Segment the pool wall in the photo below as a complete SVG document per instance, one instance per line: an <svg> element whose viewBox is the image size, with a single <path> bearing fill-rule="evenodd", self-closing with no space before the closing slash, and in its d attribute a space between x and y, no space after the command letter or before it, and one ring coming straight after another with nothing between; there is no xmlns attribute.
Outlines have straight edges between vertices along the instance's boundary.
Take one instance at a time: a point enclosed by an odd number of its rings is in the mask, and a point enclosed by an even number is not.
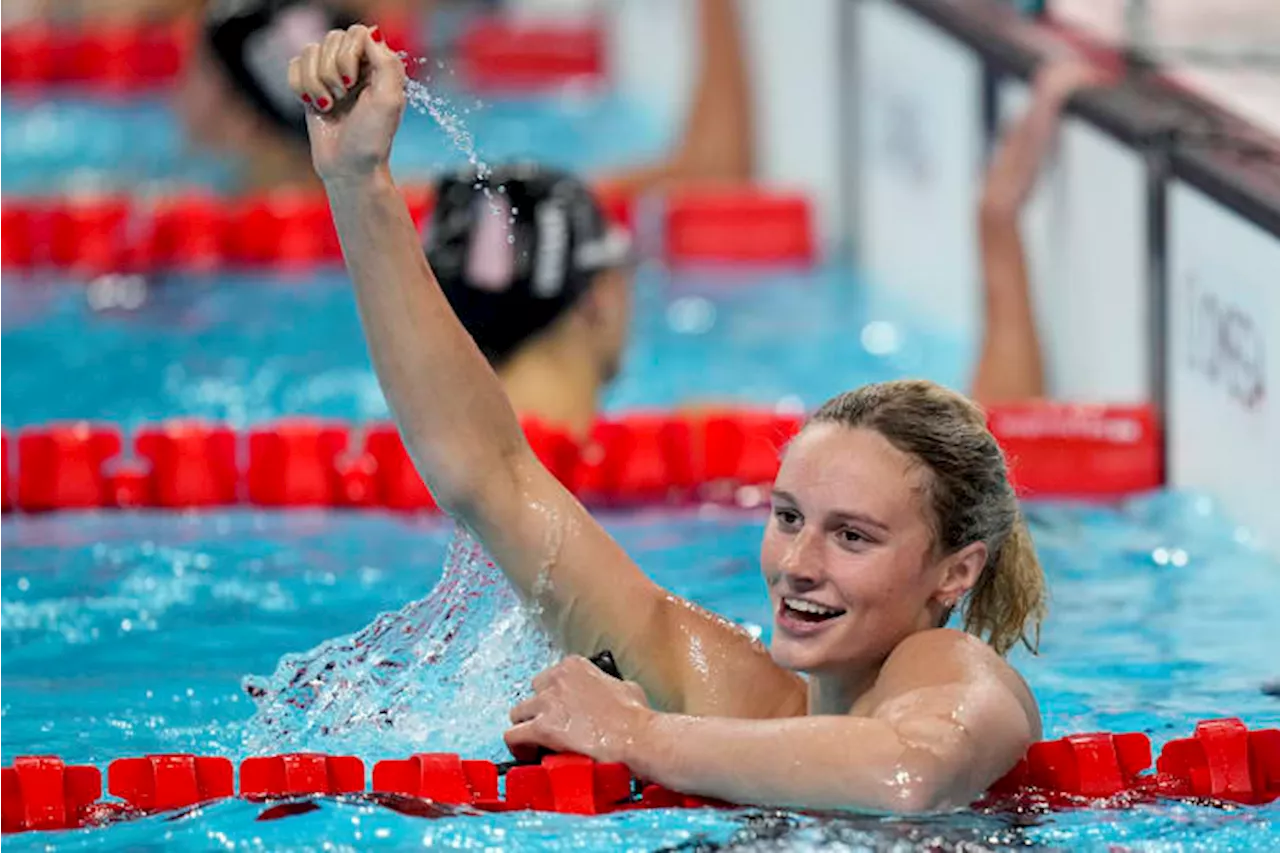
<svg viewBox="0 0 1280 853"><path fill-rule="evenodd" d="M1274 166L1280 142L1208 103L1159 79L1133 79L1114 90L1089 92L1072 100L1052 164L1024 218L1052 391L1058 399L1117 402L1152 400L1165 414L1169 487L1208 492L1274 550L1280 537L1280 410L1268 385L1280 372L1280 171ZM862 73L849 86L863 153L854 202L877 215L857 217L852 244L872 277L913 288L912 303L971 324L978 302L973 226L983 161L1002 125L1020 113L1028 76L1045 52L1061 45L1060 33L1022 20L990 0L850 0L849 30ZM919 225L906 236L888 222L905 216ZM929 251L921 251L920 233L930 234Z"/></svg>

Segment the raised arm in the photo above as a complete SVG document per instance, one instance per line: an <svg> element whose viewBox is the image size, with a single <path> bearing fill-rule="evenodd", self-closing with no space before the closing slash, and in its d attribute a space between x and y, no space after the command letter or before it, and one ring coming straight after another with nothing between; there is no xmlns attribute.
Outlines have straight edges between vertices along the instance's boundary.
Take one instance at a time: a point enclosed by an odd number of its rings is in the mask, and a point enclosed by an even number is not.
<svg viewBox="0 0 1280 853"><path fill-rule="evenodd" d="M724 800L734 804L800 808L924 812L967 805L1010 769L1041 734L1035 702L1017 674L982 641L957 631L924 631L903 641L886 662L873 689L850 716L818 715L789 719L747 720L653 712L626 685L603 676L582 659L569 659L534 679L535 696L515 707L506 740L517 754L535 745L626 763L637 776L676 791Z"/></svg>
<svg viewBox="0 0 1280 853"><path fill-rule="evenodd" d="M544 620L568 650L588 655L611 647L624 671L641 682L657 704L673 708L718 707L716 697L729 693L718 678L768 678L769 658L744 633L673 598L651 582L533 454L496 376L449 306L426 261L408 211L391 178L387 158L405 105L403 65L374 31L358 26L330 33L322 45L311 45L290 64L290 85L313 106L308 121L314 166L325 184L375 370L411 457L442 508L474 531L514 585L541 605ZM686 653L701 642L740 664L703 678Z"/></svg>
<svg viewBox="0 0 1280 853"><path fill-rule="evenodd" d="M1106 78L1101 70L1078 59L1054 61L1038 73L1032 86L1032 102L1024 115L1006 135L988 169L978 214L978 229L984 291L984 323L982 348L972 390L974 398L985 404L1038 398L1044 395L1042 356L1032 302L1025 252L1019 228L1019 215L1035 184L1056 131L1063 106L1077 89L1102 83Z"/></svg>

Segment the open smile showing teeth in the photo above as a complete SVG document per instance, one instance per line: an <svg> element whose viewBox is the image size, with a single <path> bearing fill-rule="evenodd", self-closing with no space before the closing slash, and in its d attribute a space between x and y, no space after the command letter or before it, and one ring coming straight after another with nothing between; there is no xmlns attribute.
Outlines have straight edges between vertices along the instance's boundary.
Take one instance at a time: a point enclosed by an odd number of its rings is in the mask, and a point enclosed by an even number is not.
<svg viewBox="0 0 1280 853"><path fill-rule="evenodd" d="M781 600L786 614L800 620L808 622L819 622L844 614L844 610L829 607L802 599L790 597L785 597Z"/></svg>

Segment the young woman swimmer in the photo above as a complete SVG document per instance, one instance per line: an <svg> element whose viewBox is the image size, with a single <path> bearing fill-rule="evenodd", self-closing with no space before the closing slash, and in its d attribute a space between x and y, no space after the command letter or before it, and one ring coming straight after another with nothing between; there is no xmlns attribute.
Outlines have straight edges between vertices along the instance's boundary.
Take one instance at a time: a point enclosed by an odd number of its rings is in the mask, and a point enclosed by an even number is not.
<svg viewBox="0 0 1280 853"><path fill-rule="evenodd" d="M776 621L768 650L739 628L656 586L534 456L493 372L448 306L424 257L416 230L389 173L388 158L405 103L403 65L375 31L357 25L309 46L289 65L292 90L306 102L313 164L326 187L375 369L411 455L443 509L475 532L515 586L540 604L545 623L572 656L534 678L535 695L514 708L507 742L517 754L540 746L627 764L642 777L683 792L762 806L919 812L966 805L1011 768L1042 731L1036 702L1023 680L1001 656L1020 639L1030 645L1043 610L1043 578L1000 453L978 409L961 396L925 381L900 381L868 386L838 396L818 410L784 453L760 558ZM630 683L603 674L583 657L610 648ZM968 633L941 628L958 606Z"/></svg>

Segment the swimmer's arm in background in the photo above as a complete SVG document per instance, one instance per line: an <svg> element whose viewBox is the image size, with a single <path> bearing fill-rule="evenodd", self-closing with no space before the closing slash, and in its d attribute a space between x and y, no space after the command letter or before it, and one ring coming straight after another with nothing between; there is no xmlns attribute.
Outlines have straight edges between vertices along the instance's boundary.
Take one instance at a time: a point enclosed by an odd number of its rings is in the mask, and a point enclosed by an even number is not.
<svg viewBox="0 0 1280 853"><path fill-rule="evenodd" d="M967 805L1013 767L1041 732L1033 701L1017 683L1017 676L977 639L954 632L927 631L903 641L884 666L865 716L828 715L768 720L746 720L658 713L642 706L624 684L612 680L584 662L559 667L535 680L536 695L515 708L506 741L515 753L536 745L627 764L635 775L680 792L719 799L735 804L814 809L925 812Z"/></svg>
<svg viewBox="0 0 1280 853"><path fill-rule="evenodd" d="M1053 61L1038 72L1032 85L1031 106L1007 133L988 169L977 218L984 292L984 330L979 362L972 385L972 396L981 403L998 403L1039 398L1045 394L1041 349L1031 297L1026 255L1019 227L1019 215L1035 184L1058 127L1062 109L1075 91L1106 81L1105 72L1076 58Z"/></svg>
<svg viewBox="0 0 1280 853"><path fill-rule="evenodd" d="M441 507L473 530L519 591L539 601L544 621L568 651L589 655L610 647L627 676L639 680L655 703L675 709L736 708L713 698L732 694L726 683L769 683L779 672L763 649L745 633L668 594L652 582L533 454L497 377L451 309L427 263L405 203L391 177L388 159L405 104L403 67L397 56L360 26L330 33L322 46L310 45L290 66L290 86L314 105L308 116L313 162L326 187L375 370L410 454ZM723 665L703 677L707 659Z"/></svg>
<svg viewBox="0 0 1280 853"><path fill-rule="evenodd" d="M674 151L662 162L600 177L598 184L601 188L629 195L699 183L729 183L749 181L753 176L755 162L751 88L743 43L742 23L737 6L742 0L699 0L699 69L696 86L681 136Z"/></svg>

